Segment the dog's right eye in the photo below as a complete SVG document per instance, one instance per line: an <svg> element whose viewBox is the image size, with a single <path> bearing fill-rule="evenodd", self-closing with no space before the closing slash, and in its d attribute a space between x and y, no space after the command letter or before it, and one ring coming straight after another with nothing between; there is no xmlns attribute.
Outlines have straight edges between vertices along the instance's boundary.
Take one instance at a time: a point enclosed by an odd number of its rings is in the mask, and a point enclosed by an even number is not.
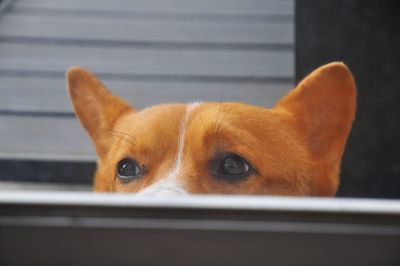
<svg viewBox="0 0 400 266"><path fill-rule="evenodd" d="M236 181L242 180L251 175L255 171L249 162L242 157L236 154L232 153L222 153L224 154L219 154L211 161L210 166L211 174L216 177L229 181L235 182Z"/></svg>
<svg viewBox="0 0 400 266"><path fill-rule="evenodd" d="M117 168L117 175L119 180L124 183L127 183L135 179L139 178L143 176L143 170L142 168L136 160L129 158L125 158L118 163Z"/></svg>

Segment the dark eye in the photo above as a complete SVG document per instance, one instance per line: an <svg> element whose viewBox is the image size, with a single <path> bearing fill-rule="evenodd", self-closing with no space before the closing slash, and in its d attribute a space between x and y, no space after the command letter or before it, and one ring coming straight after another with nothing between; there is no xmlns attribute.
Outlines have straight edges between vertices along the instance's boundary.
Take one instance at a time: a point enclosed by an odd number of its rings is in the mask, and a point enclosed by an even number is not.
<svg viewBox="0 0 400 266"><path fill-rule="evenodd" d="M211 169L211 174L216 177L225 179L231 181L236 181L244 178L250 175L253 171L252 167L245 159L238 155L231 153L226 153L224 154L217 155L211 163L210 167Z"/></svg>
<svg viewBox="0 0 400 266"><path fill-rule="evenodd" d="M117 169L117 175L120 181L124 183L130 182L131 180L142 177L143 173L143 169L140 166L136 160L130 158L126 158L118 162Z"/></svg>

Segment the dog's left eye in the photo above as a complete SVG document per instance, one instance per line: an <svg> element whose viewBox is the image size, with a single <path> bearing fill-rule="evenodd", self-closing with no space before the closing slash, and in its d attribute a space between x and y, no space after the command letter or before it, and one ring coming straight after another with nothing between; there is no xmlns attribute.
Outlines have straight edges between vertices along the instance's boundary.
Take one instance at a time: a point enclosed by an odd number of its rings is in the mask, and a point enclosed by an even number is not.
<svg viewBox="0 0 400 266"><path fill-rule="evenodd" d="M134 179L142 177L143 173L143 169L140 166L136 160L129 158L125 158L118 163L117 168L117 175L119 180L124 183L128 183Z"/></svg>
<svg viewBox="0 0 400 266"><path fill-rule="evenodd" d="M222 178L229 181L237 181L242 179L250 175L253 171L252 166L245 159L240 156L236 154L230 153L222 154L216 156L210 165L211 174L218 178Z"/></svg>

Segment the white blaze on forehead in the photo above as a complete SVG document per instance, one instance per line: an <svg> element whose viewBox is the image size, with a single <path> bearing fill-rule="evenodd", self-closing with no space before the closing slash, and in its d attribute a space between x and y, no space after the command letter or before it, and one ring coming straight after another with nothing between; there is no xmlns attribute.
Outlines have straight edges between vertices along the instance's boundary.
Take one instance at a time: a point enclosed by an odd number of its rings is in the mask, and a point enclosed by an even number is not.
<svg viewBox="0 0 400 266"><path fill-rule="evenodd" d="M138 192L137 195L165 196L187 194L187 191L177 182L177 178L181 170L183 157L186 130L188 123L189 117L192 111L202 103L200 102L194 102L187 105L187 106L180 124L179 132L178 147L177 151L176 160L172 167L166 176L159 181Z"/></svg>

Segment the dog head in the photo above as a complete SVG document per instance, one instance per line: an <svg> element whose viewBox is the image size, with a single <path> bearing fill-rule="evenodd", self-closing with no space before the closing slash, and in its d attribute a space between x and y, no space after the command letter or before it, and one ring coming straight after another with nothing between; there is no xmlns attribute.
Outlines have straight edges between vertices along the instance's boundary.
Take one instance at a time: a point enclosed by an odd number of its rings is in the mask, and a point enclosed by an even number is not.
<svg viewBox="0 0 400 266"><path fill-rule="evenodd" d="M136 110L123 100L114 95L90 72L78 67L70 68L67 73L68 88L76 114L93 141L98 157L98 167L95 179L95 191L130 192L151 195L161 195L195 193L203 193L331 196L335 194L339 183L340 162L348 135L355 115L356 103L356 89L354 80L348 68L343 63L331 63L317 69L309 75L271 109L233 102L217 103L161 104L140 111Z"/></svg>

